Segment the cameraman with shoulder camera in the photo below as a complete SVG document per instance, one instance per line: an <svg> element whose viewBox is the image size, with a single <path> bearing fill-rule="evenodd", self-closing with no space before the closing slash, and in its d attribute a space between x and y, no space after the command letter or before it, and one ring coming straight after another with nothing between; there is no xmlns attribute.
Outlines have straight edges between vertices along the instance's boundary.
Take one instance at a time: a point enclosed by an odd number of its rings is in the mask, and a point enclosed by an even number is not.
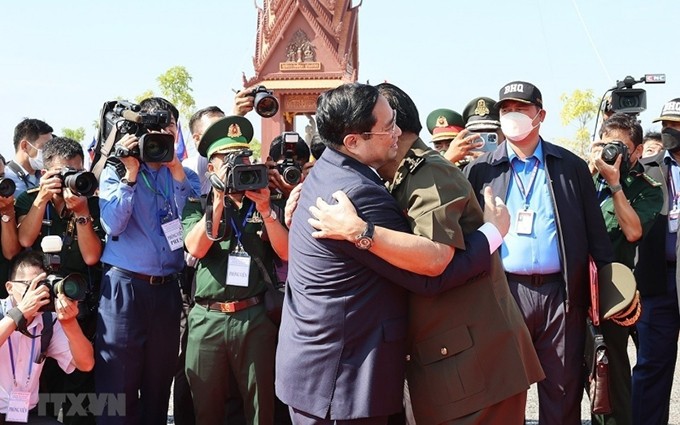
<svg viewBox="0 0 680 425"><path fill-rule="evenodd" d="M636 250L640 241L648 233L663 205L662 183L645 174L643 167L638 161L642 152L642 129L636 118L622 113L616 113L604 121L600 130L600 155L594 162L597 172L593 178L608 234L614 248L615 260L633 269L635 265ZM592 420L593 424L614 424L619 425L632 424L631 383L631 370L627 350L630 328L637 319L636 315L621 319L614 317L600 321L600 327L608 348L609 384L612 413L605 415L593 415ZM634 298L629 306L624 306L623 310L634 311L640 299Z"/></svg>
<svg viewBox="0 0 680 425"><path fill-rule="evenodd" d="M78 313L78 303L70 299L62 293L58 294L54 303L57 321L53 324L51 338L46 352L40 353L44 330L50 325L43 322L44 318L53 318L52 314L41 314L40 310L52 302L49 287L41 283L46 277L42 256L36 251L24 251L16 257L12 266L10 277L5 286L10 295L0 303L2 318L0 322L0 411L0 424L7 422L22 422L32 424L58 424L57 420L38 416L35 410L38 403L38 383L44 364L40 359L44 355L53 358L65 373L72 373L76 368L83 371L92 370L94 363L93 348L75 319Z"/></svg>
<svg viewBox="0 0 680 425"><path fill-rule="evenodd" d="M138 155L131 154L118 157L122 168L111 162L103 169L100 179L100 204L102 224L107 233L106 245L101 259L104 266L96 339L97 350L96 385L98 393L125 393L126 417L99 418L99 424L140 423L153 424L166 424L171 382L173 378L179 346L180 318L182 303L180 292L181 276L184 262L180 214L188 198L193 192L190 182L177 156L173 154L170 162L143 162ZM164 133L176 136L179 112L170 102L161 98L149 98L141 102L140 115L170 115L169 120L160 131L150 131L139 138L131 133L125 134L118 143L117 151L136 152L142 137Z"/></svg>
<svg viewBox="0 0 680 425"><path fill-rule="evenodd" d="M85 335L93 342L96 325L96 305L101 277L100 258L102 251L104 234L99 221L98 197L93 196L97 188L96 178L91 173L83 171L84 152L81 145L69 138L54 137L43 146L44 171L38 187L28 190L18 196L15 208L19 224L18 237L22 247L40 250L42 240L45 236L56 235L62 239L62 247L59 253L59 271L65 273L79 273L87 279L87 301L79 304L80 312L78 319ZM94 372L77 372L66 376L54 362L48 361L41 379L41 390L45 393L90 393L94 391ZM65 424L94 424L94 416L82 417L64 415Z"/></svg>
<svg viewBox="0 0 680 425"><path fill-rule="evenodd" d="M225 404L229 398L240 396L243 400L247 422L265 425L274 423L274 359L277 329L267 315L263 298L272 274L272 259L274 252L287 258L287 230L277 218L280 214L270 203L266 169L261 170L250 180L253 184L250 190L237 187L245 179L235 176L240 169L249 170L248 147L253 134L253 127L245 117L229 116L217 121L205 131L198 149L199 153L209 159L208 169L213 187L207 198L205 206L199 199L190 199L183 211L184 239L185 245L190 254L197 258L195 305L190 314L186 360L186 372L192 392L197 424L223 424L225 416ZM237 385L231 384L230 375L234 375Z"/></svg>

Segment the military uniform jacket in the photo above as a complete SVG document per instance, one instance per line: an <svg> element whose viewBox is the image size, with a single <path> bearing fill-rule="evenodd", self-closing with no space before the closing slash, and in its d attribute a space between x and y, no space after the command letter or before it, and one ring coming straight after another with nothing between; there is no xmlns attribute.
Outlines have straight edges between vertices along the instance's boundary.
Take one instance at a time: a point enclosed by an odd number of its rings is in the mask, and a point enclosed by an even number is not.
<svg viewBox="0 0 680 425"><path fill-rule="evenodd" d="M590 305L589 282L589 254L594 260L599 268L613 261L613 250L597 200L592 178L585 161L566 149L542 140L545 159L545 169L555 213L559 243L561 270L566 286L566 300L569 305L584 307ZM512 173L506 147L506 140L495 150L479 157L464 170L478 198L479 202L483 204L483 190L486 185L491 185L494 193L505 201Z"/></svg>
<svg viewBox="0 0 680 425"><path fill-rule="evenodd" d="M528 389L531 384L545 378L521 314L510 292L498 252L492 255L489 273L435 297L425 297L410 293L409 301L408 350L407 375L415 420L420 425L435 425L475 412ZM400 206L406 207L413 233L456 248L456 256L466 247L462 243L463 235L473 232L483 224L483 213L469 183L460 170L418 139L398 169L392 192Z"/></svg>

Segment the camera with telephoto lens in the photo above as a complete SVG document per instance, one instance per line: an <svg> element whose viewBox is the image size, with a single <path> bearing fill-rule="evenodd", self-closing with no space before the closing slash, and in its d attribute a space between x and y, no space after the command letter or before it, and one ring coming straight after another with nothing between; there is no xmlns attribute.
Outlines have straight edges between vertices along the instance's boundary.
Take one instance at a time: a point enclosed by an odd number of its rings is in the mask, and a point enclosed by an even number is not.
<svg viewBox="0 0 680 425"><path fill-rule="evenodd" d="M3 177L1 178L0 179L0 197L8 197L13 195L16 189L16 185L12 179L4 177Z"/></svg>
<svg viewBox="0 0 680 425"><path fill-rule="evenodd" d="M62 242L61 237L54 235L43 237L41 243L41 247L44 253L44 265L49 274L43 281L39 282L38 286L43 285L47 286L49 289L50 302L39 309L39 311L55 311L55 301L58 295L63 293L68 298L74 301L83 301L86 297L88 286L86 279L81 273L70 273L65 276L59 274L60 262L61 264L59 253L62 249Z"/></svg>
<svg viewBox="0 0 680 425"><path fill-rule="evenodd" d="M133 134L139 138L137 147L130 149L117 145L114 151L114 157L135 157L145 162L169 162L173 160L174 154L174 138L172 134L156 133L150 133L150 131L160 131L168 126L171 122L171 112L164 110L160 110L152 112L141 112L141 106L127 101L118 101L104 113L105 126L110 132L114 127L117 131L116 142L125 134Z"/></svg>
<svg viewBox="0 0 680 425"><path fill-rule="evenodd" d="M257 114L265 118L269 118L275 115L279 109L279 103L276 97L274 96L272 91L268 90L263 86L257 86L247 95L254 97L254 108Z"/></svg>
<svg viewBox="0 0 680 425"><path fill-rule="evenodd" d="M79 171L70 167L64 167L60 172L59 176L62 181L62 187L67 188L74 194L77 196L81 196L90 197L94 195L98 187L98 181L93 173L86 171Z"/></svg>
<svg viewBox="0 0 680 425"><path fill-rule="evenodd" d="M620 155L622 156L621 164L627 164L629 160L629 152L627 147L622 141L616 140L605 144L602 149L601 156L602 160L606 163L612 165L616 162L617 157Z"/></svg>
<svg viewBox="0 0 680 425"><path fill-rule="evenodd" d="M280 158L283 158L283 162L277 164L278 170L285 182L291 185L296 185L300 182L302 175L302 168L295 159L297 143L300 138L297 132L285 132L282 134L281 153Z"/></svg>
<svg viewBox="0 0 680 425"><path fill-rule="evenodd" d="M262 164L246 164L244 160L252 155L252 151L247 149L231 152L225 157L223 166L226 170L224 182L213 172L209 177L209 181L214 188L220 191L231 194L236 193L241 193L248 190L256 190L264 188L268 186L268 169L266 165Z"/></svg>

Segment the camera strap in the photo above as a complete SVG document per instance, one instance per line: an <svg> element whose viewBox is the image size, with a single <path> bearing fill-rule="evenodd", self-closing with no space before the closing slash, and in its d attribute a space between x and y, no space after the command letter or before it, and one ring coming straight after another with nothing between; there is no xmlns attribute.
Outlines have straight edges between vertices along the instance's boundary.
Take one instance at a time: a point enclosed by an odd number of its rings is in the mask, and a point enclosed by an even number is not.
<svg viewBox="0 0 680 425"><path fill-rule="evenodd" d="M13 161L9 161L6 165L8 167L22 180L27 187L27 189L37 187L37 184L31 182L27 173L17 164Z"/></svg>
<svg viewBox="0 0 680 425"><path fill-rule="evenodd" d="M220 220L217 235L213 235L212 231L213 225L213 212L212 208L213 202L213 189L211 189L204 200L202 196L201 199L202 206L205 212L206 220L206 236L212 241L220 241L224 239L226 235L227 224L227 210L231 208L231 204L227 202L227 198L223 198L224 206L223 213L219 220Z"/></svg>

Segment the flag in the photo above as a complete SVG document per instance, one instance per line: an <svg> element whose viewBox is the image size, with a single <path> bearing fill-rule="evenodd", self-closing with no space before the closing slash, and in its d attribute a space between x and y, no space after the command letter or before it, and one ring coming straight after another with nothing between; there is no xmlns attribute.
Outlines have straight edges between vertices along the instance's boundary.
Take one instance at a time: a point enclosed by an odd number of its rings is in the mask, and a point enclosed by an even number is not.
<svg viewBox="0 0 680 425"><path fill-rule="evenodd" d="M97 144L96 138L94 135L91 142L87 148L87 154L84 166L85 166L86 169L89 169L91 164L94 160L96 144Z"/></svg>
<svg viewBox="0 0 680 425"><path fill-rule="evenodd" d="M178 158L181 161L187 158L187 152L186 147L183 136L181 127L181 123L178 122L178 133L177 142L175 147L175 151Z"/></svg>

